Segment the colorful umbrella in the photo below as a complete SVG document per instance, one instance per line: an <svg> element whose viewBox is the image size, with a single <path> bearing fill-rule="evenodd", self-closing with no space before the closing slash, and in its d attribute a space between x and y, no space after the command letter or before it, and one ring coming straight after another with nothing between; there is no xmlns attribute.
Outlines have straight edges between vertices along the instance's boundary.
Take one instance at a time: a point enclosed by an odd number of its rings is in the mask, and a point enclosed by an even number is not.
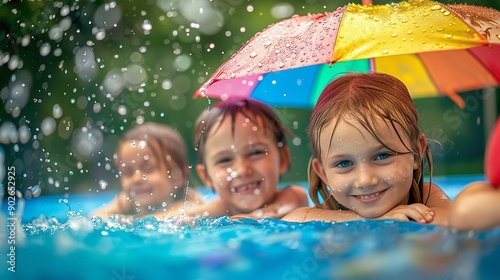
<svg viewBox="0 0 500 280"><path fill-rule="evenodd" d="M412 0L403 2L384 5L368 5L350 4L339 8L333 12L292 17L269 26L251 39L225 63L221 65L200 89L195 93L195 97L211 97L224 99L229 96L249 96L275 106L313 107L322 89L334 78L348 72L383 72L398 77L407 85L413 98L442 95L447 95L463 108L463 101L457 93L500 84L500 11L490 8L467 5L445 5L438 2L426 0Z"/></svg>

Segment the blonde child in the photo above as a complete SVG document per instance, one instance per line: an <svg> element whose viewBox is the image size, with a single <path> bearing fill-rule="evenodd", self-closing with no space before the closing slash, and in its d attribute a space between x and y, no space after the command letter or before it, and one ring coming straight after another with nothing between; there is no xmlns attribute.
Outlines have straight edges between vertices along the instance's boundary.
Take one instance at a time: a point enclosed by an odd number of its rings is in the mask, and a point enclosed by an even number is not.
<svg viewBox="0 0 500 280"><path fill-rule="evenodd" d="M180 134L169 127L154 123L144 123L133 128L126 132L120 141L116 150L114 161L118 171L122 190L109 204L97 210L91 215L104 218L117 214L129 216L136 218L150 215L160 219L181 217L185 211L201 203L203 199L192 189L187 189L188 178L190 173L185 143Z"/></svg>
<svg viewBox="0 0 500 280"><path fill-rule="evenodd" d="M300 208L284 217L284 220L301 222L314 220L338 222L363 219L392 219L405 221L412 220L420 223L447 224L447 211L450 201L446 194L436 185L423 182L423 165L425 156L430 169L432 169L430 153L425 136L419 130L416 110L406 87L401 81L387 74L370 73L368 74L348 74L333 81L324 89L313 110L308 128L308 135L312 143L313 153L309 167L309 193L316 206L311 208Z"/></svg>
<svg viewBox="0 0 500 280"><path fill-rule="evenodd" d="M280 218L295 208L308 205L307 194L304 187L297 185L291 185L284 188L278 188L280 176L286 172L290 165L290 152L286 142L285 132L291 133L282 124L270 107L260 102L250 99L229 99L218 103L200 115L195 126L195 143L197 151L198 161L196 168L198 175L205 185L211 188L217 193L218 197L198 208L195 212L203 217L231 216L235 218L247 217L252 218Z"/></svg>
<svg viewBox="0 0 500 280"><path fill-rule="evenodd" d="M485 230L500 226L500 165L498 159L498 155L500 155L500 119L499 117L494 128L488 140L485 155L485 168L486 182L475 182L470 184L459 193L453 201L449 211L449 222L451 226L460 230L473 230L478 231Z"/></svg>

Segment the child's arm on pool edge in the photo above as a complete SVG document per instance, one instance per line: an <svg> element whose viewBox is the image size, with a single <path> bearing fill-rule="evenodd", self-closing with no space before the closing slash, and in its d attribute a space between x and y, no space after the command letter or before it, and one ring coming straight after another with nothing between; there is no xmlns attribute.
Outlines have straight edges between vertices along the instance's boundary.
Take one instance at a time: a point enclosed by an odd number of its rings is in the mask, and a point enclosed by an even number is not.
<svg viewBox="0 0 500 280"><path fill-rule="evenodd" d="M438 186L434 184L424 183L424 193L430 193L427 199L424 198L425 205L429 207L433 214L433 220L429 223L431 224L447 226L448 224L448 211L451 205L451 201L445 192ZM430 189L430 191L426 191Z"/></svg>
<svg viewBox="0 0 500 280"><path fill-rule="evenodd" d="M450 226L460 230L474 230L478 231L500 226L500 190L493 187L493 185L487 182L474 182L465 187L456 197L451 204L448 217Z"/></svg>
<svg viewBox="0 0 500 280"><path fill-rule="evenodd" d="M278 189L274 201L267 206L253 211L254 212L249 213L249 217L254 218L281 218L295 209L301 207L308 206L308 202L309 204L307 193L304 187L299 185L289 185L281 189Z"/></svg>
<svg viewBox="0 0 500 280"><path fill-rule="evenodd" d="M296 209L283 217L282 220L286 221L295 222L325 221L344 222L363 219L365 218L352 211L348 210L338 210L324 209L316 207L302 207L297 209Z"/></svg>

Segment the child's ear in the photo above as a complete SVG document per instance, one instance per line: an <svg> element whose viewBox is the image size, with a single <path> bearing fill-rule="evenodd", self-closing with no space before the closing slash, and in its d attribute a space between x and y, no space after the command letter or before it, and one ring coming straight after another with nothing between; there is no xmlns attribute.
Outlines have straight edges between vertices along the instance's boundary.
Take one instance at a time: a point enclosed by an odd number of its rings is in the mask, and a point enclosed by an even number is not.
<svg viewBox="0 0 500 280"><path fill-rule="evenodd" d="M287 172L290 166L291 157L289 148L286 146L284 147L279 148L280 156L280 168L279 166L280 175L281 175Z"/></svg>
<svg viewBox="0 0 500 280"><path fill-rule="evenodd" d="M196 166L196 170L198 175L202 181L205 186L212 188L211 183L209 177L206 172L205 166L202 164L197 164Z"/></svg>
<svg viewBox="0 0 500 280"><path fill-rule="evenodd" d="M425 151L427 147L427 140L424 134L422 133L420 133L418 140L418 151L420 159L423 159ZM415 170L421 168L421 162L418 162L416 159L414 162L413 169Z"/></svg>
<svg viewBox="0 0 500 280"><path fill-rule="evenodd" d="M329 185L323 166L318 158L313 158L311 161L311 165L314 171L323 182L325 185Z"/></svg>

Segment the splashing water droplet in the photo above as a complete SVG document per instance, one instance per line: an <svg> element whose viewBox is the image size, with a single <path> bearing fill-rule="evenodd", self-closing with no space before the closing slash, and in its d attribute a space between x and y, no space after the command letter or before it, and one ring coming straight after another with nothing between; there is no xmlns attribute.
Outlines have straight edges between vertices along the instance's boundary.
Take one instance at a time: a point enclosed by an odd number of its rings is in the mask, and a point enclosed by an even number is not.
<svg viewBox="0 0 500 280"><path fill-rule="evenodd" d="M152 29L152 25L150 21L148 20L144 20L143 24L142 25L143 30L146 31L150 31Z"/></svg>
<svg viewBox="0 0 500 280"><path fill-rule="evenodd" d="M99 185L102 190L105 190L106 189L108 185L107 181L101 179L99 182Z"/></svg>

